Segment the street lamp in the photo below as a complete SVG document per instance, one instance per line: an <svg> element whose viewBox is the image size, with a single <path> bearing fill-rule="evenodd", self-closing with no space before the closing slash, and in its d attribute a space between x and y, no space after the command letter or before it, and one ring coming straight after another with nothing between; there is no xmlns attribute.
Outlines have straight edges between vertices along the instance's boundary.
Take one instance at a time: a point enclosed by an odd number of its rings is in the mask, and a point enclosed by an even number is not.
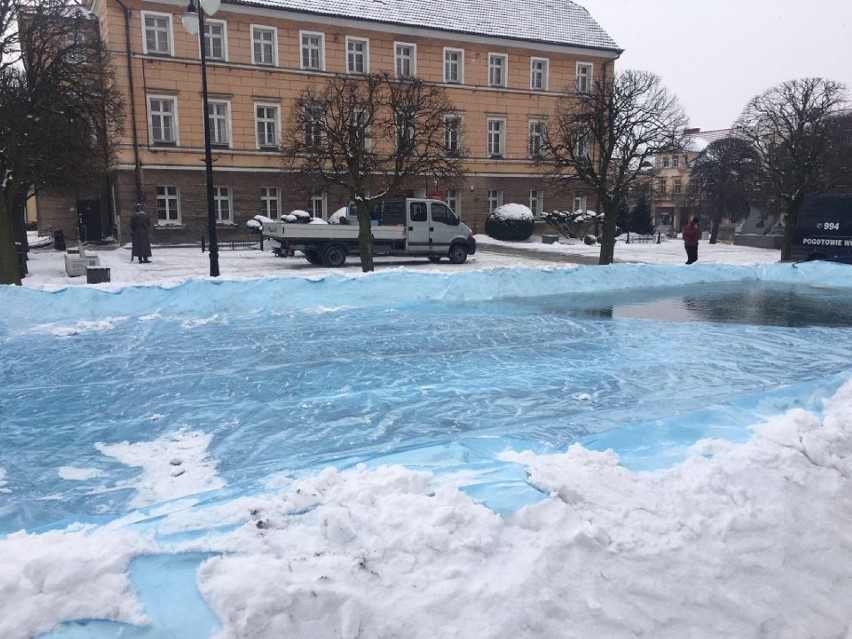
<svg viewBox="0 0 852 639"><path fill-rule="evenodd" d="M184 28L192 35L199 34L202 83L202 99L204 115L204 133L206 180L208 219L210 277L216 277L220 276L218 257L218 248L211 149L211 140L207 82L206 57L206 47L204 27L204 15L212 16L217 12L220 6L220 0L198 0L200 7L196 5L196 0L190 0L187 10L181 17Z"/></svg>

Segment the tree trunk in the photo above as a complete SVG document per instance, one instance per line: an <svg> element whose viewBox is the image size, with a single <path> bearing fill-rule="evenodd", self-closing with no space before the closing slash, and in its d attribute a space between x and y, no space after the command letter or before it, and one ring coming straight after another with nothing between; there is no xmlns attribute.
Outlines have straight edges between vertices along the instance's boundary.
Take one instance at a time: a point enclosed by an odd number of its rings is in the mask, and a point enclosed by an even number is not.
<svg viewBox="0 0 852 639"><path fill-rule="evenodd" d="M14 213L5 195L0 195L0 284L21 285L21 281L15 246L14 224L13 217Z"/></svg>
<svg viewBox="0 0 852 639"><path fill-rule="evenodd" d="M602 200L604 211L604 216L603 229L601 241L601 248L599 260L599 265L603 265L612 264L614 259L614 252L616 228L617 224L618 207L617 203L612 200L607 198Z"/></svg>
<svg viewBox="0 0 852 639"><path fill-rule="evenodd" d="M716 244L717 242L718 233L721 221L720 216L714 215L711 221L711 232L709 240L709 244Z"/></svg>
<svg viewBox="0 0 852 639"><path fill-rule="evenodd" d="M781 252L781 261L789 261L797 220L797 214L802 198L796 198L787 202L785 221L784 235Z"/></svg>
<svg viewBox="0 0 852 639"><path fill-rule="evenodd" d="M374 269L373 256L373 236L371 230L371 220L370 207L369 203L360 199L357 203L357 217L359 225L359 232L358 236L360 257L363 272L372 272Z"/></svg>

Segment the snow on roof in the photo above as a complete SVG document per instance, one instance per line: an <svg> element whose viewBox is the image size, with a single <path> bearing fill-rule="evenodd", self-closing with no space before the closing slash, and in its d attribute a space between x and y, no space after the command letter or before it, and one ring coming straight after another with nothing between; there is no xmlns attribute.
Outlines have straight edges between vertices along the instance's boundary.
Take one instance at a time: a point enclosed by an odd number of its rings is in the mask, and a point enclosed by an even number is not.
<svg viewBox="0 0 852 639"><path fill-rule="evenodd" d="M451 2L432 0L225 0L231 4L270 7L294 12L348 18L462 33L597 49L621 53L616 43L591 16L585 8L569 0L455 0Z"/></svg>
<svg viewBox="0 0 852 639"><path fill-rule="evenodd" d="M692 152L699 153L705 150L710 143L720 139L731 137L732 133L730 129L703 131L698 130L684 135L684 146L687 151Z"/></svg>

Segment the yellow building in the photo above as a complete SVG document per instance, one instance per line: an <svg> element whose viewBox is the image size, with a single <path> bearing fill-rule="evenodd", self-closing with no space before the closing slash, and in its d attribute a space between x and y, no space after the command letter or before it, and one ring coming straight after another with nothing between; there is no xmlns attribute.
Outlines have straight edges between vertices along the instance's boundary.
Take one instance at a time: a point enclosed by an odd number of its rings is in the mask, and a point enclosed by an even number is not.
<svg viewBox="0 0 852 639"><path fill-rule="evenodd" d="M306 200L283 170L277 149L296 97L307 84L338 73L388 72L416 76L445 88L461 119L468 174L462 187L442 192L447 201L473 229L482 231L487 212L502 203L519 202L536 211L574 208L575 199L584 193L552 189L539 176L532 159L543 122L564 94L588 89L601 74L610 74L621 50L584 8L567 0L478 1L394 0L283 0L225 1L214 16L206 19L205 38L219 242L248 239L246 221L259 213L274 218L299 207L324 218L346 203L344 192L317 193ZM184 30L180 18L187 4L160 0L92 0L91 9L114 59L118 81L127 102L125 129L117 163L98 188L40 202L40 228L63 228L72 234L78 221L91 241L99 234L127 242L127 222L137 200L143 202L154 223L153 243L197 243L205 233L207 221L199 39ZM442 191L442 185L427 185L422 189Z"/></svg>

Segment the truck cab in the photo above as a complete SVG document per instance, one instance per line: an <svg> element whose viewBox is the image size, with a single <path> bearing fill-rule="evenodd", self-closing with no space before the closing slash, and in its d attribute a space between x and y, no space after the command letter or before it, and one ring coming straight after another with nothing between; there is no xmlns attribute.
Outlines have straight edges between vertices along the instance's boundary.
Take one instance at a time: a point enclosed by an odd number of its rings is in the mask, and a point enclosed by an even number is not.
<svg viewBox="0 0 852 639"><path fill-rule="evenodd" d="M797 221L790 253L790 258L797 261L814 260L825 260L852 263L852 195L806 195L797 216Z"/></svg>

